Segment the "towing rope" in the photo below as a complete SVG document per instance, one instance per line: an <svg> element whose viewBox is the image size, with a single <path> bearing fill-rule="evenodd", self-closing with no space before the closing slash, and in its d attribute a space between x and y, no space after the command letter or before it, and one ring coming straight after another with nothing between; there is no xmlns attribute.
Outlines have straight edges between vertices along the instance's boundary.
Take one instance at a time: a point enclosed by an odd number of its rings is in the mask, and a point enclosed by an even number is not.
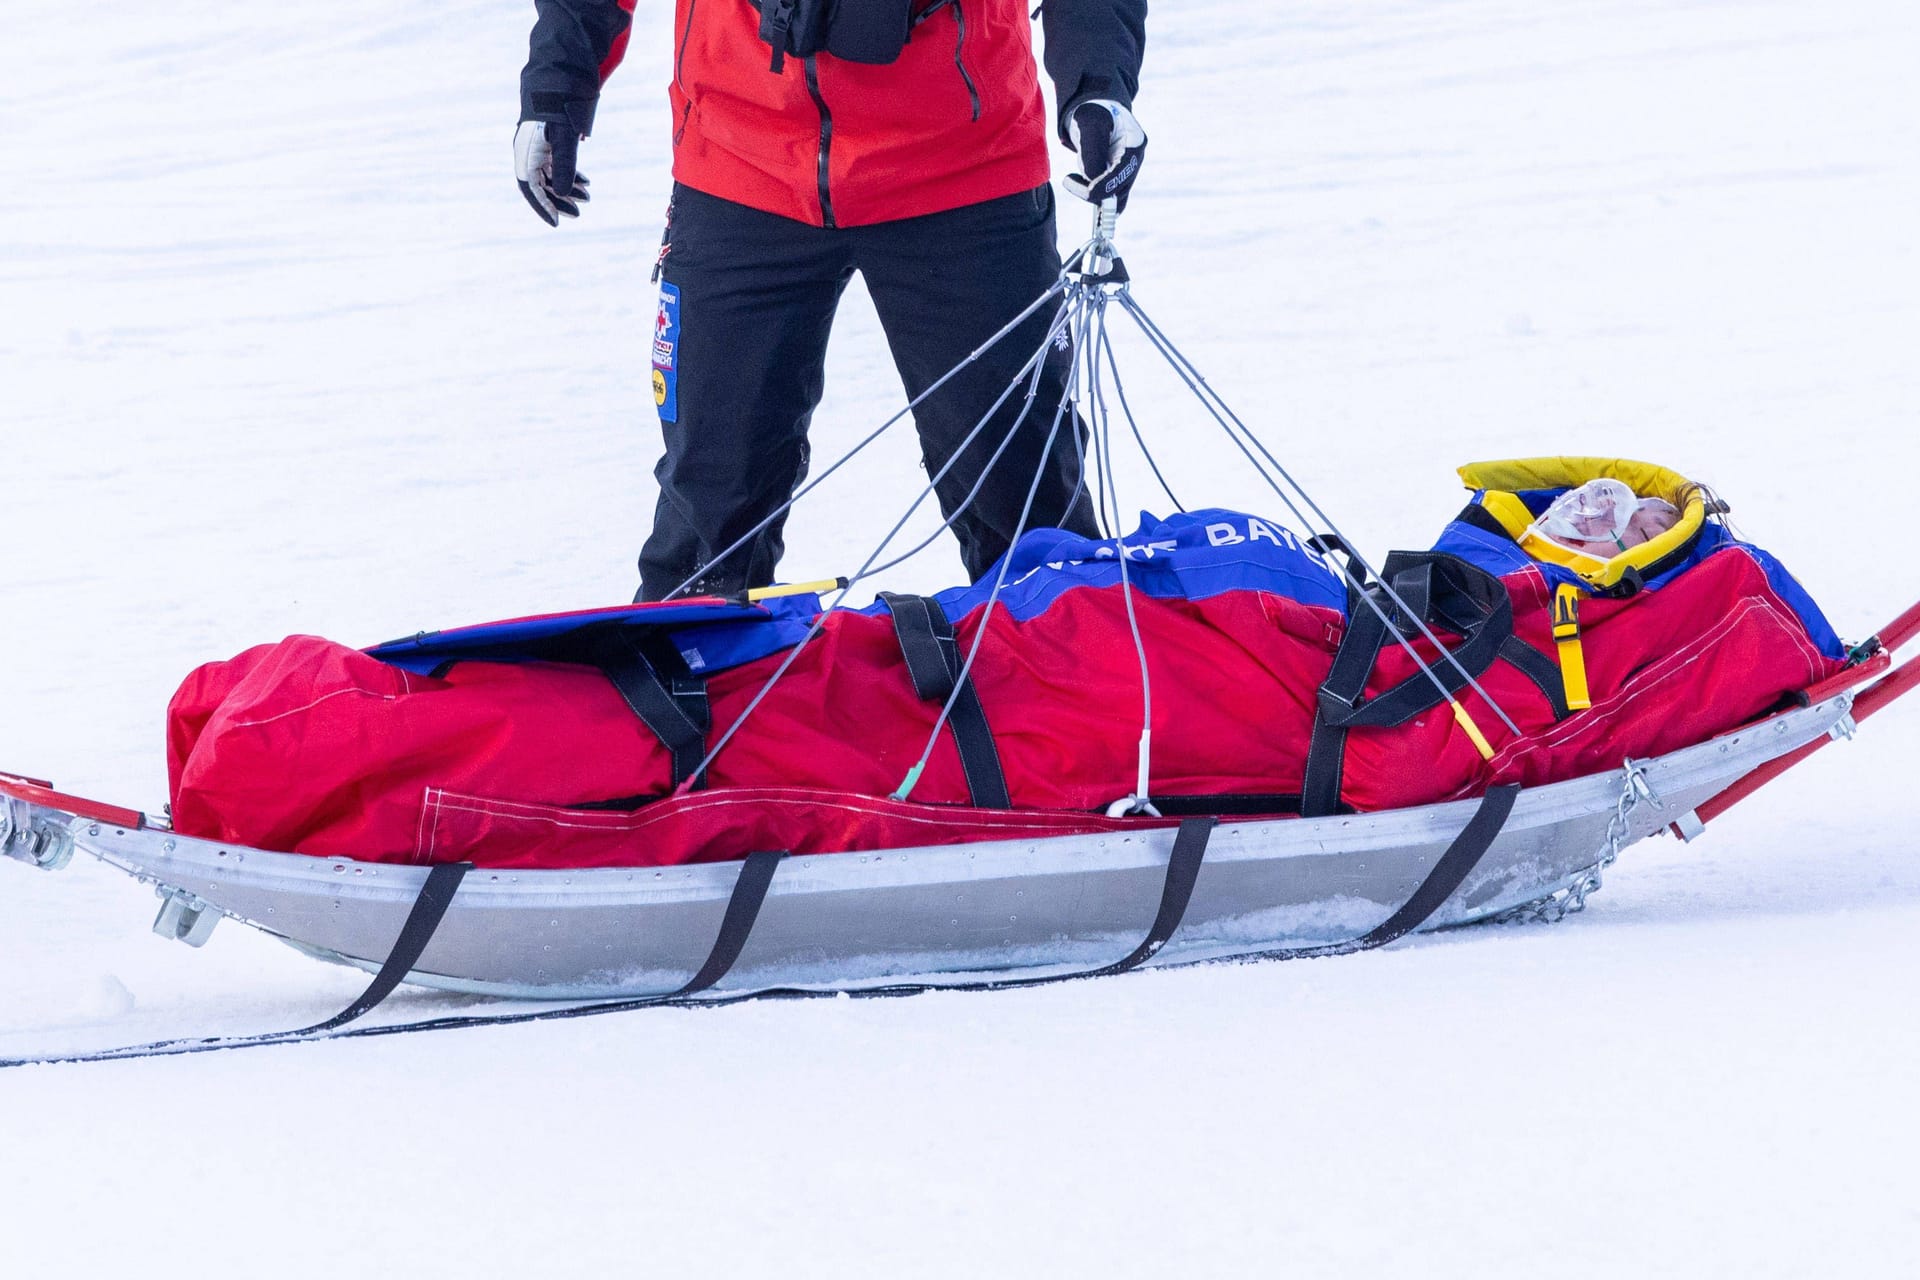
<svg viewBox="0 0 1920 1280"><path fill-rule="evenodd" d="M1516 738L1522 734L1510 714L1388 582L1380 590L1439 656L1428 660L1364 584L1374 571L1329 516L1134 299L1124 266L1102 233L1071 255L1048 290L885 422L667 595L670 600L732 555L932 394L1007 338L1016 328L1055 298L1063 298L1044 339L856 571L831 581L837 589L744 708L707 751L692 774L702 777L860 582L903 563L933 544L972 504L1031 410L1046 354L1062 340L1074 351L1068 378L1011 540L1015 544L1026 531L1034 500L1064 416L1084 398L1092 458L1083 443L1077 414L1070 432L1081 467L1072 502L1077 504L1091 465L1103 524L1110 504L1117 520L1119 500L1101 366L1105 362L1132 432L1163 491L1182 510L1127 404L1105 318L1108 302L1116 301L1303 529L1317 524L1349 548L1346 564L1329 555L1324 560L1412 660L1482 757L1491 760L1496 748L1435 667L1446 665L1482 700ZM928 536L898 557L880 559L916 512L1024 381L1027 390L1020 410L963 499ZM1152 722L1151 679L1122 531L1113 534L1130 633L1141 669L1143 721L1130 793L1113 808L1136 813L1152 810L1148 802ZM955 687L937 717L924 748L892 795L906 800L924 774L961 689L965 688L1007 578L1010 558L1003 556Z"/></svg>

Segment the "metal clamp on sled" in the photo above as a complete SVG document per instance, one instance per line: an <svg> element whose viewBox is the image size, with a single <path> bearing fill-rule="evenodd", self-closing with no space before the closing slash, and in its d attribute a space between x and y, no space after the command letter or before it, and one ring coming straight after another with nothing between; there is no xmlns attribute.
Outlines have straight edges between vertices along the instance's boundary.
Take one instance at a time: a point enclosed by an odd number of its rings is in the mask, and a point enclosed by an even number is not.
<svg viewBox="0 0 1920 1280"><path fill-rule="evenodd" d="M72 834L58 821L45 818L35 821L33 806L22 800L11 797L0 797L0 854L46 870L60 870L70 861L73 851Z"/></svg>

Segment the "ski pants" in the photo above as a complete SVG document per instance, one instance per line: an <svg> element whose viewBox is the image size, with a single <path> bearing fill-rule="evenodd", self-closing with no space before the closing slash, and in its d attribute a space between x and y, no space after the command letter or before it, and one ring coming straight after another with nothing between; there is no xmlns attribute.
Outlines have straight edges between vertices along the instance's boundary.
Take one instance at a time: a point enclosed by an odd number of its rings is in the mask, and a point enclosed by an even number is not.
<svg viewBox="0 0 1920 1280"><path fill-rule="evenodd" d="M641 600L659 599L676 589L787 501L808 474L808 424L822 394L829 329L841 294L856 270L866 282L908 397L917 397L1047 290L1060 274L1050 187L911 219L850 228L820 228L757 210L675 184L662 260L662 289L655 329L653 387L666 448L655 470L660 492L653 528L640 555ZM1058 313L1057 300L1042 308L913 410L929 476L959 453L959 461L934 488L943 515L951 519L968 575L977 579L1010 546L1030 489L1034 495L1025 528L1055 526L1098 537L1081 470L1086 430L1069 405L1047 449L1072 359L1066 342L1055 343L1041 362L1036 396L1002 455L988 470L987 461L1021 416L1031 371L1021 374ZM730 594L771 582L783 549L781 515L689 588L701 594ZM905 478L878 506L904 509L921 480ZM960 447L1003 390L1021 382L970 445ZM821 496L839 505L874 497L833 492L830 480Z"/></svg>

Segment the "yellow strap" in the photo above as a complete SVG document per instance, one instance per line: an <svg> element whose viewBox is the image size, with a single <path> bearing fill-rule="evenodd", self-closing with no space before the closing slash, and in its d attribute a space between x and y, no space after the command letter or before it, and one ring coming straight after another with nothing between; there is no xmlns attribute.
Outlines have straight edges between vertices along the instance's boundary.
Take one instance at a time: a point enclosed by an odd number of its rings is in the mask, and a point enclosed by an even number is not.
<svg viewBox="0 0 1920 1280"><path fill-rule="evenodd" d="M1556 642L1567 706L1571 710L1586 710L1591 704L1578 618L1579 605L1584 593L1578 585L1563 583L1557 588L1554 601L1552 634Z"/></svg>
<svg viewBox="0 0 1920 1280"><path fill-rule="evenodd" d="M1493 749L1483 733L1460 702L1456 700L1450 700L1450 705L1455 719L1474 744L1484 760L1491 760L1495 754Z"/></svg>
<svg viewBox="0 0 1920 1280"><path fill-rule="evenodd" d="M845 577L794 584L785 584L748 590L747 597L750 602L771 598L844 589L849 585Z"/></svg>

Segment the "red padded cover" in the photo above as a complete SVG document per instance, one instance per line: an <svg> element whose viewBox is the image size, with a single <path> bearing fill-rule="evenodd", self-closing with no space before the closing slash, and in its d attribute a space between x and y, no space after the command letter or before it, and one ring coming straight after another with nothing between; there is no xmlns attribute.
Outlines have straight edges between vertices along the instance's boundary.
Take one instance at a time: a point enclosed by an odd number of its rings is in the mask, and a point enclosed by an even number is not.
<svg viewBox="0 0 1920 1280"><path fill-rule="evenodd" d="M442 678L414 675L328 640L297 636L194 671L173 699L168 733L174 821L182 833L269 849L398 862L467 861L505 867L651 866L737 858L758 848L815 854L1111 830L1097 811L1132 789L1141 707L1139 671L1119 588L1073 589L1026 622L996 610L973 674L1008 777L1014 812L971 810L953 742L944 731L909 804L886 801L921 751L938 710L915 697L888 617L837 612L712 766L712 789L624 809L580 809L581 804L662 796L670 778L667 755L598 670L553 664L458 663ZM1749 556L1729 548L1652 593L1584 603L1582 621L1592 708L1555 723L1546 697L1513 667L1497 662L1482 682L1525 732L1516 739L1475 693L1463 698L1498 753L1484 762L1444 706L1398 727L1350 733L1343 799L1362 810L1407 806L1476 794L1495 781L1537 784L1618 767L1623 757L1661 754L1734 728L1836 670ZM1135 598L1154 690L1153 789L1157 795L1298 792L1315 699L1341 634L1335 612L1248 589L1197 600ZM716 727L732 724L780 660L778 655L716 674L709 683ZM1551 656L1546 584L1531 568L1507 576L1521 638ZM1369 688L1379 692L1416 671L1404 652L1388 648ZM979 610L955 623L964 648L979 626Z"/></svg>

